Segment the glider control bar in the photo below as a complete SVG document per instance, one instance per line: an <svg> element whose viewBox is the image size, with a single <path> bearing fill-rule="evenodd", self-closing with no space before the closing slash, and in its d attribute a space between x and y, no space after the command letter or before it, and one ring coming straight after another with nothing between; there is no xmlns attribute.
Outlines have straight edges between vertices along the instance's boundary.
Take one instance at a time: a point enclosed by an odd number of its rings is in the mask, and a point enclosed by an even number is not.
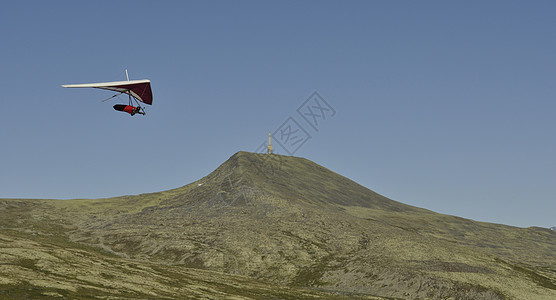
<svg viewBox="0 0 556 300"><path fill-rule="evenodd" d="M108 98L101 101L102 102L104 102L111 99L124 93L125 92L121 92Z"/></svg>

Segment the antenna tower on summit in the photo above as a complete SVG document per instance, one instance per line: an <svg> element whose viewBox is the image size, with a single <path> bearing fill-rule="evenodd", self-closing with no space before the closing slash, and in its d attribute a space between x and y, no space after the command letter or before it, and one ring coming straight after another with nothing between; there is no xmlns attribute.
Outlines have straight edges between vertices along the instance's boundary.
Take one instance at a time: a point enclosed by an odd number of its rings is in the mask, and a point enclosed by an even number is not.
<svg viewBox="0 0 556 300"><path fill-rule="evenodd" d="M273 148L271 144L271 133L269 130L269 136L268 134L269 140L269 142L267 148L267 154L272 154L273 152Z"/></svg>

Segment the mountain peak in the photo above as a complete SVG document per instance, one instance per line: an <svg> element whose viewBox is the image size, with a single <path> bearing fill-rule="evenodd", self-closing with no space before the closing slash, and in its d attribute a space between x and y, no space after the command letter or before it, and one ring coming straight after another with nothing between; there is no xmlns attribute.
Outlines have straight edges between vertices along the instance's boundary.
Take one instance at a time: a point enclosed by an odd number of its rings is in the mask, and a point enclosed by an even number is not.
<svg viewBox="0 0 556 300"><path fill-rule="evenodd" d="M216 179L223 186L228 185L237 190L246 187L259 190L282 199L290 199L318 205L329 205L356 206L402 212L407 211L424 211L421 209L403 204L387 198L351 180L305 158L272 154L262 154L240 151L233 155L206 178Z"/></svg>
<svg viewBox="0 0 556 300"><path fill-rule="evenodd" d="M21 285L15 287L27 294L29 287L20 288L35 279L49 276L56 288L65 277L70 279L72 289L76 285L73 267L51 267L67 261L67 253L58 259L52 249L52 243L79 246L74 265L84 269L83 278L98 274L101 283L110 282L105 278L126 278L118 273L107 273L98 262L98 256L108 251L110 264L120 257L126 273L134 264L133 271L154 269L156 287L161 285L161 270L171 270L167 276L189 273L190 268L211 270L213 275L236 274L248 277L233 277L243 282L249 278L279 285L325 289L335 293L339 298L357 295L412 299L420 298L491 299L556 299L556 274L552 268L556 251L556 233L548 230L528 229L479 222L435 213L393 201L309 160L297 157L238 152L204 178L180 188L156 193L95 200L0 200L0 226L9 229L0 232L3 243L26 236L37 241L24 244L30 247L46 242L43 248L53 260L48 264L37 260L36 251L18 251L23 259L17 258L11 250L22 244L1 248L9 263L23 266L0 273L0 282L8 282L14 276L12 270L20 270ZM81 261L88 257L96 261L92 264L103 269L93 272ZM103 249L85 256L82 244ZM169 281L172 291L185 281ZM48 271L25 277L43 266ZM82 282L88 292L94 283ZM241 284L234 284L231 290L241 291ZM149 293L148 298L166 295ZM62 270L72 270L52 276ZM268 294L260 297L274 298ZM246 293L241 296L258 294Z"/></svg>

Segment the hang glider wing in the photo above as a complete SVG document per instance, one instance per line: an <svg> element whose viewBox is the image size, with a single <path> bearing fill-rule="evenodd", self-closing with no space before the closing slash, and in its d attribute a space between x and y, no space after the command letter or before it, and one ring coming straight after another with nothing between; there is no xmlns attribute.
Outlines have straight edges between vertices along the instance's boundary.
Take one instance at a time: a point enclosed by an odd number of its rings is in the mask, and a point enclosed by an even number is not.
<svg viewBox="0 0 556 300"><path fill-rule="evenodd" d="M121 81L100 83L78 84L62 85L62 87L71 88L96 88L114 91L123 93L127 94L144 103L152 106L153 97L151 88L150 84L150 80L145 79L143 80L139 80Z"/></svg>

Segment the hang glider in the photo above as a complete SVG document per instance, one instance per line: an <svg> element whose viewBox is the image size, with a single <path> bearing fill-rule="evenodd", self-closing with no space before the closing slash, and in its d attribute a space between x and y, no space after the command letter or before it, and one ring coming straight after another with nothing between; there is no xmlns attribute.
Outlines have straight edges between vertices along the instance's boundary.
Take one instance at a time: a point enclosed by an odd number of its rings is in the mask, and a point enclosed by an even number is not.
<svg viewBox="0 0 556 300"><path fill-rule="evenodd" d="M69 88L95 88L119 92L119 93L102 101L103 102L123 94L127 94L129 97L128 105L120 104L113 105L115 110L126 112L133 116L136 113L145 114L144 108L140 106L139 102L146 103L144 104L152 105L153 97L149 79L140 80L129 80L128 74L126 69L126 76L128 80L126 81L105 82L99 83L74 84L62 85L62 87ZM137 106L133 106L132 98L134 99Z"/></svg>

